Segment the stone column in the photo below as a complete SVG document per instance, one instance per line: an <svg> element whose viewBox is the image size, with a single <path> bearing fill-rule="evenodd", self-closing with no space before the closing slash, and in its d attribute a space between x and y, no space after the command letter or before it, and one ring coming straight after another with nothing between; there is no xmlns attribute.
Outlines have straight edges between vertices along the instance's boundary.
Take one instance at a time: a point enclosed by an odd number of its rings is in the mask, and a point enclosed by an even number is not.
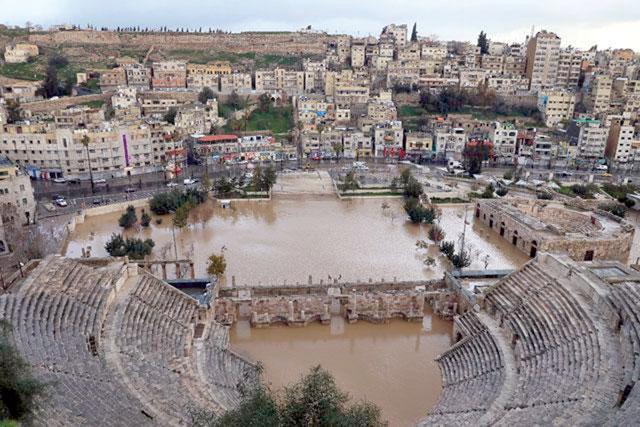
<svg viewBox="0 0 640 427"><path fill-rule="evenodd" d="M162 275L162 279L165 280L167 279L166 263L162 262L164 263L161 263Z"/></svg>
<svg viewBox="0 0 640 427"><path fill-rule="evenodd" d="M189 267L190 265L191 278L194 279L195 279L195 271L194 262L190 262Z"/></svg>

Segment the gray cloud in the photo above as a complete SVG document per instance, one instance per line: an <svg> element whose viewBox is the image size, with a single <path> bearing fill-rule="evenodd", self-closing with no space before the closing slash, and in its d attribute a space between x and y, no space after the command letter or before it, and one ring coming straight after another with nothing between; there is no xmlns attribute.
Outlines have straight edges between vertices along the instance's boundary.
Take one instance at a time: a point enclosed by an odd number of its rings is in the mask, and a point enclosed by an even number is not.
<svg viewBox="0 0 640 427"><path fill-rule="evenodd" d="M233 31L260 30L294 30L308 25L331 32L349 33L356 35L378 34L382 26L391 22L412 24L417 21L421 35L437 34L441 39L475 40L479 31L484 30L496 40L498 36L521 41L533 25L555 31L563 38L563 44L585 47L592 45L596 37L601 37L600 46L633 47L640 50L640 2L631 0L563 0L449 0L445 2L430 0L387 0L367 1L325 0L321 2L304 0L238 0L234 1L206 0L113 0L106 2L83 0L24 0L18 4L17 0L0 0L0 23L23 24L27 21L47 25L65 22L78 24L115 27L128 25L203 28L217 28Z"/></svg>

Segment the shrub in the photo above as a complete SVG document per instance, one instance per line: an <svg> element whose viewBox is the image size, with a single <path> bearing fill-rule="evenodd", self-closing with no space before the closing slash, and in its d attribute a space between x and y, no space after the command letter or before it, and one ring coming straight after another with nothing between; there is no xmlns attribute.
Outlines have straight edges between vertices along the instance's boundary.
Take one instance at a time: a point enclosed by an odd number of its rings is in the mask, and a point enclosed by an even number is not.
<svg viewBox="0 0 640 427"><path fill-rule="evenodd" d="M604 203L606 204L601 204L597 207L600 209L611 213L621 218L625 217L628 210L626 206L621 204L615 203Z"/></svg>
<svg viewBox="0 0 640 427"><path fill-rule="evenodd" d="M506 180L513 180L514 174L512 170L508 170L510 171L506 171L503 175L503 178Z"/></svg>
<svg viewBox="0 0 640 427"><path fill-rule="evenodd" d="M537 199L544 200L551 200L553 197L553 195L548 192L537 192L536 197L537 195Z"/></svg>
<svg viewBox="0 0 640 427"><path fill-rule="evenodd" d="M195 206L204 202L207 198L207 192L196 189L188 189L185 191L175 190L154 195L149 204L150 210L157 215L165 215L176 211L179 207L188 203Z"/></svg>
<svg viewBox="0 0 640 427"><path fill-rule="evenodd" d="M125 238L120 234L116 234L114 233L109 241L105 245L105 249L111 256L118 257L128 256L133 259L143 259L145 256L150 255L152 250L155 245L154 241L150 239L143 240L138 238Z"/></svg>
<svg viewBox="0 0 640 427"><path fill-rule="evenodd" d="M501 197L503 197L507 195L509 190L505 187L501 187L496 190L496 194Z"/></svg>
<svg viewBox="0 0 640 427"><path fill-rule="evenodd" d="M421 183L416 179L412 176L410 176L407 182L404 186L404 193L405 197L416 198L420 197L423 193L423 188Z"/></svg>
<svg viewBox="0 0 640 427"><path fill-rule="evenodd" d="M480 195L481 198L484 199L490 199L494 198L494 189L493 185L490 184L486 186L484 190Z"/></svg>
<svg viewBox="0 0 640 427"><path fill-rule="evenodd" d="M118 221L120 226L126 229L133 227L137 222L137 217L135 209L131 204L126 209L125 213L122 214Z"/></svg>
<svg viewBox="0 0 640 427"><path fill-rule="evenodd" d="M143 227L147 227L150 225L151 219L150 215L143 209L142 212L140 222Z"/></svg>
<svg viewBox="0 0 640 427"><path fill-rule="evenodd" d="M405 202L404 207L405 211L409 217L412 223L417 224L421 223L425 223L432 224L436 217L436 210L432 207L426 207L421 204L416 198L408 198Z"/></svg>
<svg viewBox="0 0 640 427"><path fill-rule="evenodd" d="M455 245L453 241L443 241L440 245L440 250L448 259L452 259L454 254L455 249Z"/></svg>
<svg viewBox="0 0 640 427"><path fill-rule="evenodd" d="M29 420L35 408L35 398L45 395L47 384L37 381L32 375L30 366L20 355L14 345L11 335L11 325L4 320L0 320L0 420L19 420L25 425L29 425Z"/></svg>
<svg viewBox="0 0 640 427"><path fill-rule="evenodd" d="M445 237L445 233L443 229L439 226L434 224L435 225L432 225L429 231L429 238L434 242L438 243L444 239Z"/></svg>

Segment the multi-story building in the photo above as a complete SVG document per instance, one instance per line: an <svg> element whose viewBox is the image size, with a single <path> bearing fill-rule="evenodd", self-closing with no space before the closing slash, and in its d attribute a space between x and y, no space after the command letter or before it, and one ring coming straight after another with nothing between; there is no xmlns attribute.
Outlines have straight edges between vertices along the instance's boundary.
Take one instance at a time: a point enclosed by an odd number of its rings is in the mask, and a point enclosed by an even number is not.
<svg viewBox="0 0 640 427"><path fill-rule="evenodd" d="M435 137L436 151L437 155L445 159L461 160L463 151L467 140L467 135L464 128L444 128L435 130Z"/></svg>
<svg viewBox="0 0 640 427"><path fill-rule="evenodd" d="M6 45L5 49L4 58L6 63L23 63L27 62L31 58L36 56L40 53L37 45L25 43L18 43L13 45L11 44Z"/></svg>
<svg viewBox="0 0 640 427"><path fill-rule="evenodd" d="M374 122L378 122L393 121L397 120L397 110L395 104L391 101L383 101L376 99L371 99L367 104L367 117Z"/></svg>
<svg viewBox="0 0 640 427"><path fill-rule="evenodd" d="M256 71L255 76L255 83L256 91L261 92L271 92L282 91L290 96L301 95L304 91L304 72L300 71L289 71L282 68L276 68L275 70L269 71Z"/></svg>
<svg viewBox="0 0 640 427"><path fill-rule="evenodd" d="M217 92L219 85L219 76L224 75L228 75L232 73L232 69L230 63L223 61L216 62L205 64L187 64L187 86L191 88L200 89L208 87Z"/></svg>
<svg viewBox="0 0 640 427"><path fill-rule="evenodd" d="M351 64L352 68L359 68L365 66L365 58L366 44L363 42L354 42L351 46Z"/></svg>
<svg viewBox="0 0 640 427"><path fill-rule="evenodd" d="M352 158L372 157L372 143L371 138L366 135L361 131L349 128L338 128L338 130L342 131L342 139L343 151L342 155L346 158Z"/></svg>
<svg viewBox="0 0 640 427"><path fill-rule="evenodd" d="M405 151L408 156L415 158L425 158L429 159L435 156L435 146L432 134L424 132L407 132L405 136Z"/></svg>
<svg viewBox="0 0 640 427"><path fill-rule="evenodd" d="M385 39L388 38L393 41L396 47L402 47L406 44L407 40L407 24L398 25L394 24L389 25L384 27L381 35L381 39Z"/></svg>
<svg viewBox="0 0 640 427"><path fill-rule="evenodd" d="M555 33L544 31L540 31L534 37L529 40L527 48L526 76L530 81L530 90L537 91L555 86L558 70L561 40Z"/></svg>
<svg viewBox="0 0 640 427"><path fill-rule="evenodd" d="M484 54L486 55L481 55L480 64L481 68L493 76L498 76L503 74L504 70L504 60L506 57L502 55L488 55Z"/></svg>
<svg viewBox="0 0 640 427"><path fill-rule="evenodd" d="M556 79L556 85L571 90L577 89L581 71L582 59L582 52L572 49L564 49L560 51L558 63L558 67Z"/></svg>
<svg viewBox="0 0 640 427"><path fill-rule="evenodd" d="M516 153L517 140L518 132L515 126L511 123L504 122L506 123L495 122L493 125L493 131L488 135L493 145L493 152L497 157L512 158Z"/></svg>
<svg viewBox="0 0 640 427"><path fill-rule="evenodd" d="M518 77L490 77L486 79L487 87L494 90L498 95L509 96L519 94L527 91L529 86L529 82L526 78Z"/></svg>
<svg viewBox="0 0 640 427"><path fill-rule="evenodd" d="M568 141L570 145L576 147L576 156L583 160L597 160L605 158L605 152L609 135L609 127L596 120L588 119L578 119L571 122L567 130Z"/></svg>
<svg viewBox="0 0 640 427"><path fill-rule="evenodd" d="M32 187L30 177L22 172L6 155L0 155L0 207L9 204L15 208L18 218L12 218L20 223L31 223L35 221L36 204ZM6 246L0 248L0 255L7 250ZM0 230L2 226L2 220L0 217ZM0 239L0 243L6 244L7 243Z"/></svg>
<svg viewBox="0 0 640 427"><path fill-rule="evenodd" d="M187 65L186 61L178 60L171 60L153 63L152 72L152 79L151 83L153 89L171 89L186 88L186 81Z"/></svg>
<svg viewBox="0 0 640 427"><path fill-rule="evenodd" d="M221 94L230 94L235 91L240 94L244 94L252 92L252 78L251 74L247 73L232 73L232 74L219 75L220 85L219 89Z"/></svg>
<svg viewBox="0 0 640 427"><path fill-rule="evenodd" d="M420 45L416 42L412 42L407 44L404 46L398 49L397 58L400 61L417 61L421 59L421 49Z"/></svg>
<svg viewBox="0 0 640 427"><path fill-rule="evenodd" d="M121 67L117 67L110 70L106 71L100 73L100 87L103 92L112 91L116 89L120 86L126 86L127 82L126 78L125 69Z"/></svg>
<svg viewBox="0 0 640 427"><path fill-rule="evenodd" d="M637 142L639 138L635 134L635 128L628 118L620 118L612 121L605 151L605 156L612 161L618 163L628 163L634 161L634 152L633 147Z"/></svg>
<svg viewBox="0 0 640 427"><path fill-rule="evenodd" d="M613 81L609 75L603 74L597 74L592 79L589 86L589 93L587 99L588 104L594 114L606 113L609 110L611 99Z"/></svg>
<svg viewBox="0 0 640 427"><path fill-rule="evenodd" d="M374 146L374 155L377 157L393 157L400 156L403 150L403 141L404 133L401 121L390 121L378 124L372 129Z"/></svg>
<svg viewBox="0 0 640 427"><path fill-rule="evenodd" d="M150 85L151 75L150 69L141 64L135 63L131 63L129 64L125 64L121 67L124 69L126 81L127 86L135 88L139 90L144 90L149 89Z"/></svg>
<svg viewBox="0 0 640 427"><path fill-rule="evenodd" d="M77 106L65 109L57 110L53 113L54 121L58 128L84 128L94 123L98 123L104 120L104 112L102 109L92 108L85 106Z"/></svg>
<svg viewBox="0 0 640 427"><path fill-rule="evenodd" d="M547 126L552 127L563 121L569 121L573 116L576 100L575 93L562 89L552 89L539 93L538 100L538 108L542 115L543 120Z"/></svg>
<svg viewBox="0 0 640 427"><path fill-rule="evenodd" d="M502 72L503 76L509 76L515 78L526 77L526 58L519 56L505 56L503 62L503 68Z"/></svg>

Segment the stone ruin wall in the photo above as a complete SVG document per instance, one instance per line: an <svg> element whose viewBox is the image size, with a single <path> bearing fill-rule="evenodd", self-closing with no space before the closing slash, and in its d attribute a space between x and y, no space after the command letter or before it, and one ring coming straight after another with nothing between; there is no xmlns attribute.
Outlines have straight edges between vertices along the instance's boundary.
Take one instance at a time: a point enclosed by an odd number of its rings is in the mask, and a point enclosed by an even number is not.
<svg viewBox="0 0 640 427"><path fill-rule="evenodd" d="M63 44L103 45L136 48L149 48L153 46L157 48L170 47L176 49L209 49L220 51L242 53L247 52L289 54L324 54L326 45L335 38L326 34L304 33L254 33L212 34L204 33L200 34L168 33L124 33L81 30L83 31L61 31L42 34L31 34L28 38L29 42L47 46L57 46Z"/></svg>
<svg viewBox="0 0 640 427"><path fill-rule="evenodd" d="M544 232L538 232L524 225L508 214L487 204L480 203L480 216L475 218L489 227L496 233L500 234L502 228L504 228L503 238L512 243L517 230L517 242L515 247L527 255L531 255L533 246L536 248L536 253L544 252L557 253L567 253L574 261L584 261L586 252L590 250L594 251L594 260L618 260L625 263L629 257L634 235L634 230L623 223L621 224L622 230L616 236L582 237L547 236ZM590 217L585 214L575 212L557 207L551 207L553 217L548 214L537 212L531 216L535 216L543 221L546 217L551 221L559 222L558 217L562 221L576 220L577 215L589 223ZM531 213L531 206L536 205L535 201L519 202L519 207L522 211Z"/></svg>
<svg viewBox="0 0 640 427"><path fill-rule="evenodd" d="M220 289L215 300L214 309L216 320L225 324L231 324L240 319L249 319L253 327L264 327L274 324L281 323L291 326L304 326L313 322L328 323L333 315L342 315L351 323L364 320L374 323L382 323L394 318L400 318L411 321L418 321L423 318L425 302L438 307L438 314L451 308L446 297L442 299L440 295L445 284L441 281L424 281L422 282L389 282L330 285L274 286L265 287Z"/></svg>

